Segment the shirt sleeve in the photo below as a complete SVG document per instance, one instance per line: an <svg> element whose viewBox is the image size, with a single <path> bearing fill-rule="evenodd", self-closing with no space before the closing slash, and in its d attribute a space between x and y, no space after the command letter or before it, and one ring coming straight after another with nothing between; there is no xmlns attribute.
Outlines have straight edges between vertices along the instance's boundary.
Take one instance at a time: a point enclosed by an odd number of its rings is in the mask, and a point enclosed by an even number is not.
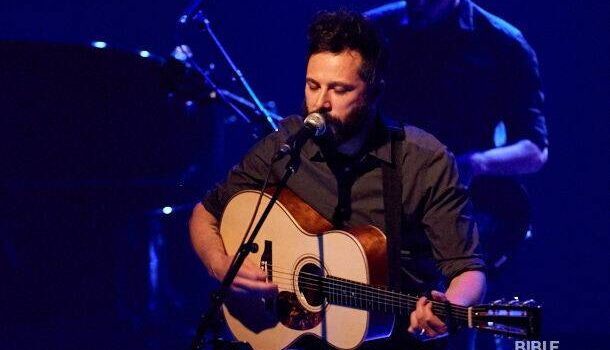
<svg viewBox="0 0 610 350"><path fill-rule="evenodd" d="M425 180L424 211L422 221L425 232L431 244L433 255L442 273L446 278L451 279L463 272L470 270L485 270L485 264L480 253L478 233L474 219L470 214L471 206L465 188L458 183L458 174L454 158L446 149L442 148L436 152L427 163Z"/></svg>
<svg viewBox="0 0 610 350"><path fill-rule="evenodd" d="M202 201L202 205L218 220L220 220L223 210L231 198L238 192L249 189L260 189L269 170L272 158L279 146L281 141L286 137L286 130L281 129L264 138L256 144L253 147L246 155L241 162L232 168L224 182L216 185L212 190L208 192Z"/></svg>
<svg viewBox="0 0 610 350"><path fill-rule="evenodd" d="M546 122L542 111L544 98L536 53L527 42L520 32L509 46L511 50L510 54L504 55L506 59L504 72L503 87L499 90L502 109L499 114L506 126L508 143L511 144L524 139L530 140L542 149L548 146L548 140Z"/></svg>

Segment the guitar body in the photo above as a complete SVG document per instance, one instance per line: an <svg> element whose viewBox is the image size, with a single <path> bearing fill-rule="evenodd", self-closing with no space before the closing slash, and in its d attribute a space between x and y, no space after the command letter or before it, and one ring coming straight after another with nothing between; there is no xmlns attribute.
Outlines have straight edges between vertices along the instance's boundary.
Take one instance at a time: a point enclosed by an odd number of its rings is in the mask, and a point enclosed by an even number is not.
<svg viewBox="0 0 610 350"><path fill-rule="evenodd" d="M248 261L262 267L267 271L269 280L279 286L279 294L276 300L246 300L242 298L229 299L222 308L229 327L236 338L249 343L254 350L264 350L284 349L306 334L311 334L340 349L353 349L368 340L389 336L393 327L394 315L386 313L369 311L330 303L316 291L318 281L311 276L332 276L370 285L386 285L388 276L385 235L377 228L367 225L345 231L333 229L329 222L288 190L284 190L269 215L256 239L257 251L248 255ZM260 193L256 191L243 191L233 197L224 211L220 227L220 232L228 254L236 254L249 223ZM270 195L264 193L257 218L270 200ZM342 298L342 294L336 294L334 298Z"/></svg>

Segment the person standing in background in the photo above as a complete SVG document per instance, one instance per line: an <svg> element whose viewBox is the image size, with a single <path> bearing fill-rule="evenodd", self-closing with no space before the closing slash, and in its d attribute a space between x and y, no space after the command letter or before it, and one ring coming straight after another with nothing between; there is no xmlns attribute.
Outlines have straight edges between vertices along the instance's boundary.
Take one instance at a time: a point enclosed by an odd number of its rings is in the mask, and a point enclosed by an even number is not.
<svg viewBox="0 0 610 350"><path fill-rule="evenodd" d="M382 111L386 114L432 133L457 155L463 182L467 185L478 175L496 175L505 176L534 173L542 168L548 158L548 143L546 123L542 110L544 96L542 91L536 55L519 30L503 20L491 14L469 0L414 0L394 2L363 13L376 24L387 41L390 54L385 94L381 102ZM497 126L505 130L505 137L494 137Z"/></svg>
<svg viewBox="0 0 610 350"><path fill-rule="evenodd" d="M530 210L526 195L519 183L514 180L514 176L538 172L548 159L548 140L546 122L542 110L544 99L536 54L518 29L469 0L411 0L388 3L363 13L377 26L386 42L390 56L380 110L390 117L413 125L433 134L456 155L462 185L468 186L475 208L475 215L480 232L482 245L490 271L490 297L495 298L504 275L492 269L504 264L510 245L523 239L529 231ZM465 344L455 345L464 348L475 346L471 338L462 340ZM504 342L496 340L496 349L503 349ZM478 348L486 347L482 338L478 343Z"/></svg>

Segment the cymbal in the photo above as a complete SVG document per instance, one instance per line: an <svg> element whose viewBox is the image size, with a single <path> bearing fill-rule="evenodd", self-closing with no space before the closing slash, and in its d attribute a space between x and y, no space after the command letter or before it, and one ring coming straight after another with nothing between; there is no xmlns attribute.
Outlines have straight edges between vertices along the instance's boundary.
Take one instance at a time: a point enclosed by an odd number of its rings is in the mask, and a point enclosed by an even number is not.
<svg viewBox="0 0 610 350"><path fill-rule="evenodd" d="M200 117L189 114L183 103L167 99L170 92L165 61L147 53L80 45L33 42L0 42L0 116L0 140L0 162L4 164L0 176L2 183L23 186L60 186L91 188L96 186L122 188L173 185L187 172L201 155L201 149L208 146L212 127L204 128Z"/></svg>

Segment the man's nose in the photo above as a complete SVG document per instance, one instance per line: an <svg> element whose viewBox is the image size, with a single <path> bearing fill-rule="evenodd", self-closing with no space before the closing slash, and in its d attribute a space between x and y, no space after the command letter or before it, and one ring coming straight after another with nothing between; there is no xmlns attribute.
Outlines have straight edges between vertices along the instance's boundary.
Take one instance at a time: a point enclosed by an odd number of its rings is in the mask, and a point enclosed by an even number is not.
<svg viewBox="0 0 610 350"><path fill-rule="evenodd" d="M332 107L329 96L329 92L330 91L326 90L325 91L321 91L317 98L314 110L317 110L315 111L321 110L330 111Z"/></svg>

